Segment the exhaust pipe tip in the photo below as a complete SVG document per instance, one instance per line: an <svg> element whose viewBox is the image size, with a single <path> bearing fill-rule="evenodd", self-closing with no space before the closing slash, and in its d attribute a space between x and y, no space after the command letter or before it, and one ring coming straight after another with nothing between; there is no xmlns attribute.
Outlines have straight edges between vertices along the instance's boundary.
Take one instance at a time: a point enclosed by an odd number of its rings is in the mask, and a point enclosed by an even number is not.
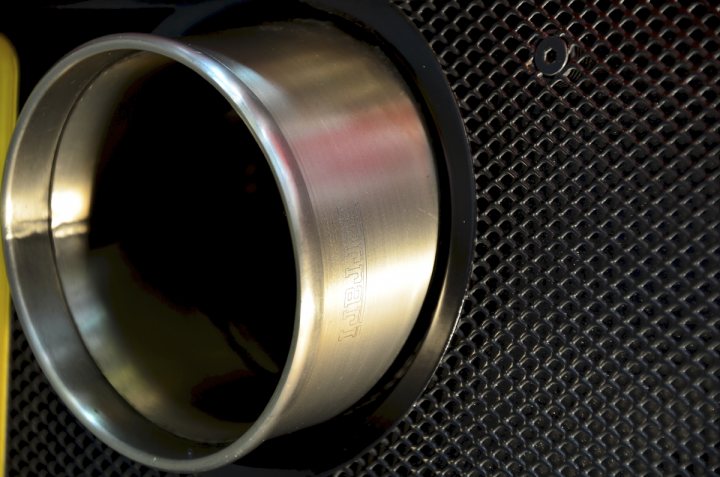
<svg viewBox="0 0 720 477"><path fill-rule="evenodd" d="M192 472L213 469L241 458L267 439L327 420L354 404L381 378L405 343L423 303L432 274L438 242L438 185L432 150L422 117L400 75L379 51L322 22L300 21L264 25L180 40L147 35L116 35L91 42L64 58L38 85L21 113L6 168L2 222L9 276L15 304L32 348L57 393L89 429L114 449L144 464L171 471Z"/></svg>

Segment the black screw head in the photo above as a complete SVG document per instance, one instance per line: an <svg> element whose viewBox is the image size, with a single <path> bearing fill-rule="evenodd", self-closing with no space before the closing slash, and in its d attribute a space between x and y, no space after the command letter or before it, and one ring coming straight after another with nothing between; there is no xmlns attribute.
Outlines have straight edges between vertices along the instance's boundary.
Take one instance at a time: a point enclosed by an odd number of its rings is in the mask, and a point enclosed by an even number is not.
<svg viewBox="0 0 720 477"><path fill-rule="evenodd" d="M534 57L534 61L537 68L541 73L547 76L554 76L560 74L566 66L568 61L568 47L564 40L558 36L553 36L543 39L537 46Z"/></svg>

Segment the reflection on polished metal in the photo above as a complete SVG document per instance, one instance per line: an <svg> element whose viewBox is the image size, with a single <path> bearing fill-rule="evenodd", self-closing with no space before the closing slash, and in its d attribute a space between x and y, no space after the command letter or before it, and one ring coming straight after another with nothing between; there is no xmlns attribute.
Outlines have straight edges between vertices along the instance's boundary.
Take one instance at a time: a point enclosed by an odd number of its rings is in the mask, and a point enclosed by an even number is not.
<svg viewBox="0 0 720 477"><path fill-rule="evenodd" d="M321 22L279 23L178 40L145 35L118 35L94 41L63 59L38 85L23 110L11 148L3 192L3 233L14 300L32 348L55 389L86 426L116 450L145 464L173 471L197 471L221 466L243 456L269 438L326 420L352 405L378 381L402 347L422 306L433 268L438 236L438 189L432 154L421 116L399 74L379 51Z"/></svg>

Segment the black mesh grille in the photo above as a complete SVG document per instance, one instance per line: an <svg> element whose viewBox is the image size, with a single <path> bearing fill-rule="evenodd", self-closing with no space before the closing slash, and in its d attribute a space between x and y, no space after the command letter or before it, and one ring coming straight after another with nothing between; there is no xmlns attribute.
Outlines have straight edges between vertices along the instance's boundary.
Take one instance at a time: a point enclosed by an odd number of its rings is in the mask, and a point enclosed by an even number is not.
<svg viewBox="0 0 720 477"><path fill-rule="evenodd" d="M461 324L431 386L400 425L379 446L337 475L473 475L477 474L538 475L707 475L719 472L720 228L719 39L720 19L716 8L698 3L615 1L582 2L425 2L409 0L397 3L421 29L442 61L461 106L472 145L478 189L479 226L474 275ZM566 76L551 80L537 74L532 63L535 44L548 35L562 36L574 55Z"/></svg>
<svg viewBox="0 0 720 477"><path fill-rule="evenodd" d="M463 111L475 162L479 216L474 272L459 328L429 388L401 423L371 450L335 473L339 476L380 475L709 475L720 473L720 15L717 6L702 2L618 1L574 2L426 1L405 0L395 2L423 32L443 64ZM17 327L14 336L9 458L11 475L159 475L126 462L99 444L68 415L40 374ZM532 62L535 44L548 35L562 36L573 54L565 74L552 79L538 75Z"/></svg>

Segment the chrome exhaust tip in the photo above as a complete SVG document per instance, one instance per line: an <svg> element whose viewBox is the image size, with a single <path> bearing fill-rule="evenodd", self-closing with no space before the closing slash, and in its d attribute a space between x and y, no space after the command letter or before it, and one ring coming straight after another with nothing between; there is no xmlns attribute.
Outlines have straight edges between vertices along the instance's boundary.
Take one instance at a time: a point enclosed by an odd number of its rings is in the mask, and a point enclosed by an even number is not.
<svg viewBox="0 0 720 477"><path fill-rule="evenodd" d="M438 247L438 182L431 146L422 116L401 76L381 52L324 23L296 20L177 40L148 35L117 35L90 42L59 62L37 86L21 114L6 166L2 223L8 271L15 304L33 351L58 394L87 427L108 445L138 462L170 471L195 472L219 467L243 457L267 439L327 420L351 406L378 382L404 345L425 299Z"/></svg>

